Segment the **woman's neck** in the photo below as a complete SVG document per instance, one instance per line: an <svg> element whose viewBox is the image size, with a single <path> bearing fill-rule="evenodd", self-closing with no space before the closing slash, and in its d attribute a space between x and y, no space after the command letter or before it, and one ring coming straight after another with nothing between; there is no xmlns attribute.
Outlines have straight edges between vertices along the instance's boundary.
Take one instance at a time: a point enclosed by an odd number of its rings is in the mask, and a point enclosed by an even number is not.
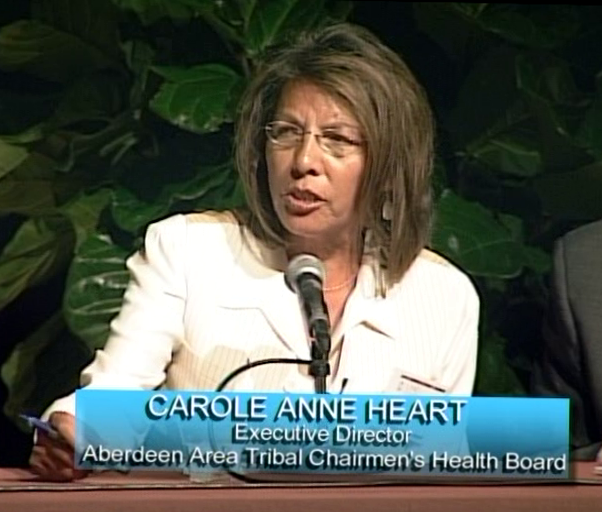
<svg viewBox="0 0 602 512"><path fill-rule="evenodd" d="M312 254L319 258L324 264L326 276L324 286L324 292L335 291L344 288L352 288L359 269L362 255L362 251L359 244L351 241L339 241L338 243L326 242L320 242L312 240L300 239L291 242L287 249L287 254L289 259L298 254L305 253Z"/></svg>

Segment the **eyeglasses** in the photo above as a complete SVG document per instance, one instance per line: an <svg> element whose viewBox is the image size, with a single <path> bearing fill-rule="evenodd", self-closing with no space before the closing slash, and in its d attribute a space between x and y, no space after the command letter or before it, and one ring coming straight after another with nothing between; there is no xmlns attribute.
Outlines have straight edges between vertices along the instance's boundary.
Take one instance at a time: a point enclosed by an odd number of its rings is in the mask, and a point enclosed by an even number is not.
<svg viewBox="0 0 602 512"><path fill-rule="evenodd" d="M328 129L319 134L309 131L305 131L298 125L284 121L274 121L266 124L265 129L268 140L277 146L283 148L291 148L302 144L306 134L313 134L322 150L336 158L340 158L359 152L365 143L355 128L343 126L335 129Z"/></svg>

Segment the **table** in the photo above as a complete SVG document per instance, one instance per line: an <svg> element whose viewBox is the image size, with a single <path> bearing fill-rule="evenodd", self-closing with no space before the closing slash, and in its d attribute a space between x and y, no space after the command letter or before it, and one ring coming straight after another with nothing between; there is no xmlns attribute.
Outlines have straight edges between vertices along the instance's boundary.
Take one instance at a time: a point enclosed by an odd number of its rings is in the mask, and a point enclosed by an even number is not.
<svg viewBox="0 0 602 512"><path fill-rule="evenodd" d="M509 484L346 486L251 486L222 488L203 488L180 475L148 472L126 475L113 473L95 474L81 481L64 484L40 482L30 473L24 469L0 468L0 511L9 512L132 511L205 512L221 511L236 512L312 512L320 510L353 512L357 511L382 512L386 511L409 512L454 512L458 511L519 512L593 511L602 509L602 476L594 475L594 463L576 463L573 467L574 483L553 484L545 483L519 485Z"/></svg>

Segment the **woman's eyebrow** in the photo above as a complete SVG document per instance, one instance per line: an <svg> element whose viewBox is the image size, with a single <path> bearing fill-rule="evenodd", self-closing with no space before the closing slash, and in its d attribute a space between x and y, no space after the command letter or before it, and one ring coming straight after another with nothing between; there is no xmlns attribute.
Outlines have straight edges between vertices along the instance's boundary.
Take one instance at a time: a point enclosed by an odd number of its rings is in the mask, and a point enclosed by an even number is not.
<svg viewBox="0 0 602 512"><path fill-rule="evenodd" d="M346 128L361 131L361 128L356 124L351 121L342 121L336 120L334 121L330 121L320 125L319 128L322 130L330 130L335 129ZM288 122L304 127L303 122L293 113L284 111L275 114L274 119Z"/></svg>
<svg viewBox="0 0 602 512"><path fill-rule="evenodd" d="M322 129L331 129L344 128L348 128L356 130L360 130L360 127L356 124L354 124L349 122L341 121L337 121L333 122L327 123L321 126Z"/></svg>

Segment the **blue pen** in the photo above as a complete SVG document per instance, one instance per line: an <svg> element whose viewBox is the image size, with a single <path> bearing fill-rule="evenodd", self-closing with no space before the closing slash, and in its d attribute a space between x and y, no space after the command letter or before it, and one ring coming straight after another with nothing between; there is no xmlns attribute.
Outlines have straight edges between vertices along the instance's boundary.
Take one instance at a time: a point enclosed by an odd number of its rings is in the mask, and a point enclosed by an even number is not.
<svg viewBox="0 0 602 512"><path fill-rule="evenodd" d="M31 427L44 432L49 437L54 440L63 440L63 439L59 432L48 422L42 420L34 416L24 414L20 414L20 417L26 421Z"/></svg>

